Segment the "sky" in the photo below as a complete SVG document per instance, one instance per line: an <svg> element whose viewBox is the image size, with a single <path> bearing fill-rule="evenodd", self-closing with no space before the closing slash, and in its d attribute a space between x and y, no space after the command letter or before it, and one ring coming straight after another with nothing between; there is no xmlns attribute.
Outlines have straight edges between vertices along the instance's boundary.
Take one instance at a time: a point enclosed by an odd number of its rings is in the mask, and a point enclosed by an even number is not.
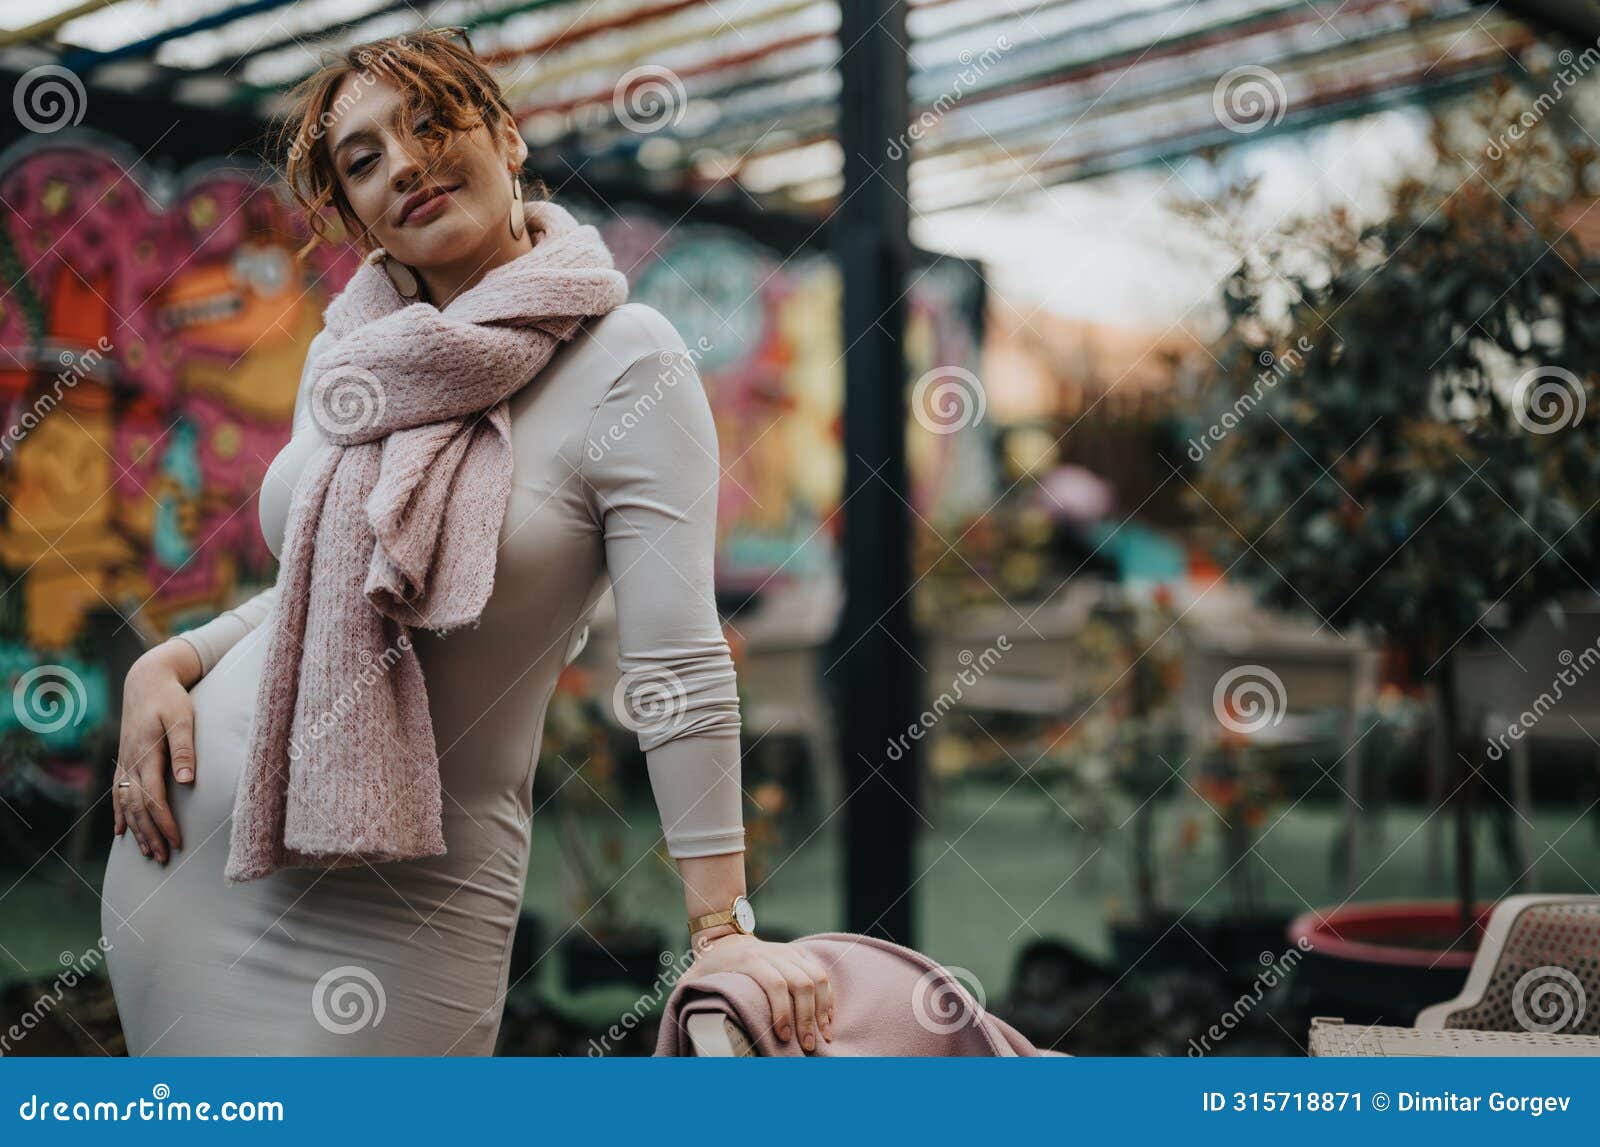
<svg viewBox="0 0 1600 1147"><path fill-rule="evenodd" d="M1299 133L1249 142L1229 150L1219 166L1198 158L1040 190L1003 202L913 219L912 238L921 247L985 261L989 285L1020 308L1039 307L1064 316L1133 327L1163 329L1185 322L1205 324L1233 259L1197 227L1170 209L1175 201L1206 198L1228 182L1254 175L1261 179L1254 210L1245 223L1252 235L1265 234L1298 215L1317 212L1342 202L1364 216L1381 209L1386 183L1430 154L1425 112L1412 108L1387 111Z"/></svg>

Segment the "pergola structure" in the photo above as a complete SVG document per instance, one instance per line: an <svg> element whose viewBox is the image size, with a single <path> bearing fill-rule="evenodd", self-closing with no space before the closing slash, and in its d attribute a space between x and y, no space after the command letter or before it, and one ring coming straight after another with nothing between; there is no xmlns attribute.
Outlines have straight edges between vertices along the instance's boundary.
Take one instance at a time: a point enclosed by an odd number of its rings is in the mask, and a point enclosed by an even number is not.
<svg viewBox="0 0 1600 1147"><path fill-rule="evenodd" d="M26 79L71 74L99 128L181 160L233 153L249 145L291 85L341 46L424 26L464 25L474 48L495 64L532 150L531 168L557 185L576 180L605 196L619 190L702 213L730 211L830 243L843 270L846 380L846 606L836 641L834 683L846 791L848 927L911 943L911 870L918 768L915 752L887 764L881 748L918 718L920 682L905 668L914 640L905 481L903 311L912 216L1047 192L1052 186L1469 89L1501 74L1519 75L1521 55L1545 33L1592 45L1600 31L1600 8L1583 0L794 0L78 0L9 0L0 19L0 71L20 108Z"/></svg>
<svg viewBox="0 0 1600 1147"><path fill-rule="evenodd" d="M1449 0L911 0L895 5L816 0L367 0L12 0L0 28L0 67L16 74L43 63L60 63L90 87L252 117L270 115L286 87L313 69L321 52L424 25L464 25L475 48L494 62L539 161L551 169L716 197L746 196L764 209L825 216L843 196L846 77L860 39L853 17L867 30L889 25L906 57L908 120L875 148L906 150L911 204L920 213L1017 194L1237 141L1237 129L1218 119L1214 98L1218 77L1242 66L1271 73L1281 85L1268 123L1249 133L1292 130L1399 102L1437 97L1516 68L1536 24L1591 41L1600 31L1600 9L1584 0L1526 0L1494 4Z"/></svg>

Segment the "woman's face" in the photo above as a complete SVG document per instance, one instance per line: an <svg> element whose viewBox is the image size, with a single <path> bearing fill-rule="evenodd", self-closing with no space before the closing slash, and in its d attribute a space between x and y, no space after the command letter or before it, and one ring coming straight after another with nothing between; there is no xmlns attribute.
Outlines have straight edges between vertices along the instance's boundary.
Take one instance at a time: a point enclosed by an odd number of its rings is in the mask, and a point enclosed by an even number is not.
<svg viewBox="0 0 1600 1147"><path fill-rule="evenodd" d="M372 73L352 73L344 78L330 100L328 143L334 172L352 209L367 229L373 245L381 246L403 263L419 268L447 265L471 258L504 230L512 198L512 169L520 170L528 149L513 126L503 122L500 139L484 124L446 139L432 165L418 133L431 116L425 107L413 123L404 123L402 91L387 77ZM418 202L418 193L446 192Z"/></svg>

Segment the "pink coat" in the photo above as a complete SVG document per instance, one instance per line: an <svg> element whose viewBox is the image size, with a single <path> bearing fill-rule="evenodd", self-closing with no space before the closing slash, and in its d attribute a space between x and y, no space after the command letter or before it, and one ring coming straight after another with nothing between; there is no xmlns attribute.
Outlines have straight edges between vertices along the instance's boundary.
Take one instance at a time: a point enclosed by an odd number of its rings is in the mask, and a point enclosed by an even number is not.
<svg viewBox="0 0 1600 1147"><path fill-rule="evenodd" d="M810 935L796 941L827 968L836 999L833 1041L821 1040L814 1052L806 1053L796 1037L785 1043L773 1032L771 1008L764 992L751 976L723 971L678 984L666 1003L654 1055L695 1055L688 1036L688 1017L703 1012L721 1013L733 1019L752 1042L755 1054L766 1056L1028 1056L1065 1054L1036 1048L1013 1027L991 1014L950 971L917 951L866 935L834 932Z"/></svg>

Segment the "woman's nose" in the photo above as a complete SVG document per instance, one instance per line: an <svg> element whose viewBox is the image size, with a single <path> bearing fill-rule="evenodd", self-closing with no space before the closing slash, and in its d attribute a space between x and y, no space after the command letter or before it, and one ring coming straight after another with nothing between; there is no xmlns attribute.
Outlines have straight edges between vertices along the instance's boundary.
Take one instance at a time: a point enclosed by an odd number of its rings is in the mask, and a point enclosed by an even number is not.
<svg viewBox="0 0 1600 1147"><path fill-rule="evenodd" d="M413 189L418 183L423 172L423 168L419 158L402 139L391 139L389 146L391 153L390 157L391 185L395 192L402 193Z"/></svg>

